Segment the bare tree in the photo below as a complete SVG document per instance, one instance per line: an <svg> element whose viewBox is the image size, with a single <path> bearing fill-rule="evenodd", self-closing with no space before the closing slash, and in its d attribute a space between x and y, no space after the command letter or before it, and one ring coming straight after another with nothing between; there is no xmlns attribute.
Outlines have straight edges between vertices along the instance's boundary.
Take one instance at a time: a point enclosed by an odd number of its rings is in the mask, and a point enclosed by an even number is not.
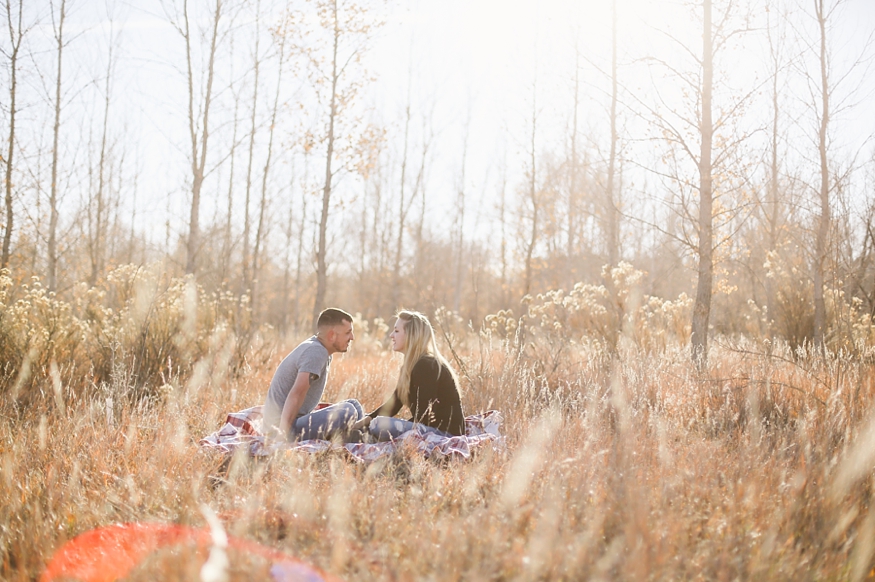
<svg viewBox="0 0 875 582"><path fill-rule="evenodd" d="M875 317L875 199L870 199L868 206L865 210L862 219L863 238L861 247L855 262L852 280L855 288L854 293L863 300L866 311L871 318ZM874 159L869 163L875 163Z"/></svg>
<svg viewBox="0 0 875 582"><path fill-rule="evenodd" d="M414 276L417 281L422 280L422 276L427 272L426 257L427 246L426 233L427 198L425 185L423 185L423 190L419 206L419 215L416 222L415 239L415 251L413 272ZM420 293L417 299L422 300L422 294Z"/></svg>
<svg viewBox="0 0 875 582"><path fill-rule="evenodd" d="M406 196L407 175L409 160L409 139L411 116L412 62L411 68L408 72L408 82L407 101L405 109L404 139L402 156L397 215L397 228L393 267L393 288L392 292L394 308L400 307L401 295L401 266L404 236L407 228L407 217L417 196L420 192L423 184L426 162L429 150L432 134L428 129L426 119L423 118L421 159L410 196Z"/></svg>
<svg viewBox="0 0 875 582"><path fill-rule="evenodd" d="M531 206L529 235L525 243L525 274L523 290L523 296L528 295L531 289L533 274L533 261L534 251L538 241L539 229L539 209L540 203L538 195L536 167L536 143L538 112L537 107L537 74L532 84L532 107L531 128L529 148L530 167L528 169L527 191L528 202Z"/></svg>
<svg viewBox="0 0 875 582"><path fill-rule="evenodd" d="M328 127L326 137L325 178L323 188L322 203L319 226L319 238L317 254L317 286L313 312L313 321L314 327L319 313L324 306L327 287L327 262L326 258L327 244L327 230L334 173L331 167L334 161L335 133L335 127L338 113L338 86L344 66L339 62L339 50L342 31L337 0L333 0L329 6L332 30L331 70L329 79L331 88L328 117Z"/></svg>
<svg viewBox="0 0 875 582"><path fill-rule="evenodd" d="M0 268L8 268L11 250L11 242L14 223L13 192L13 165L16 141L16 118L18 111L18 74L20 51L23 40L28 31L23 25L23 0L19 0L17 7L17 14L14 14L14 7L11 0L5 0L4 6L6 14L6 21L10 44L9 51L3 50L3 54L8 62L10 83L8 89L8 93L10 101L8 122L9 126L7 148L4 163L4 197L6 216L2 249L0 256Z"/></svg>
<svg viewBox="0 0 875 582"><path fill-rule="evenodd" d="M138 194L139 179L140 173L138 168L133 175L133 184L131 188L131 211L128 246L125 261L130 264L134 262L135 241L135 235L137 231L136 226L137 222Z"/></svg>
<svg viewBox="0 0 875 582"><path fill-rule="evenodd" d="M667 61L654 57L648 59L664 69L669 77L677 80L687 104L685 109L668 105L656 87L656 101L636 98L638 105L648 111L660 135L656 139L668 145L667 160L668 169L656 173L669 180L678 191L677 218L675 222L681 230L680 234L670 232L661 225L652 225L693 253L697 260L696 289L691 328L691 358L701 368L707 363L709 329L714 281L714 248L731 240L731 233L723 233L723 229L730 229L740 209L729 200L729 194L740 189L731 180L744 181L743 171L734 156L751 133L734 126L739 119L744 106L756 92L756 87L748 92L730 91L729 102L719 109L715 120L713 100L717 59L732 38L748 31L746 18L735 27L737 7L735 0L725 0L714 19L713 0L704 0L701 4L702 28L701 52L686 46L681 39L670 37L677 47L695 63L694 68L686 71ZM723 198L720 204L720 223L715 225L715 200L718 196ZM714 176L719 173L723 176L723 189L714 191ZM689 166L695 167L695 177L686 177ZM715 150L715 136L719 136L718 146ZM715 239L716 230L724 235Z"/></svg>
<svg viewBox="0 0 875 582"><path fill-rule="evenodd" d="M811 108L816 126L814 136L818 173L812 188L815 192L818 210L815 222L815 241L812 262L814 316L813 321L813 342L816 349L824 350L829 325L825 297L825 288L828 283L835 285L834 275L835 261L830 259L831 252L839 250L841 234L835 229L839 222L834 220L835 206L841 202L841 190L847 186L854 162L844 171L839 171L832 154L832 135L834 119L857 104L852 101L858 96L860 87L848 87L854 72L863 67L864 79L872 60L871 50L874 33L870 32L861 52L840 69L834 63L831 45L835 31L834 26L840 10L845 4L845 0L812 0L810 16L816 28L815 35L802 34L807 56L812 57L810 69L807 65L802 72L809 89L808 104ZM834 233L838 238L831 241Z"/></svg>
<svg viewBox="0 0 875 582"><path fill-rule="evenodd" d="M244 205L244 217L242 267L242 293L250 293L252 284L251 229L252 220L250 214L252 182L256 133L257 129L257 117L258 95L260 84L260 70L261 66L260 43L261 34L260 27L260 1L256 0L255 29L255 43L253 53L253 73L250 124Z"/></svg>
<svg viewBox="0 0 875 582"><path fill-rule="evenodd" d="M828 254L827 249L831 218L830 191L830 172L828 156L828 145L830 122L830 94L832 90L830 82L830 72L827 47L827 23L833 11L841 2L836 2L831 9L826 9L824 0L813 0L813 8L819 36L817 50L819 69L819 103L815 103L816 116L818 121L817 144L819 163L820 184L818 188L820 212L818 219L813 264L814 304L814 344L817 349L823 349L826 324L826 309L824 297L825 271Z"/></svg>
<svg viewBox="0 0 875 582"><path fill-rule="evenodd" d="M404 134L403 140L398 201L397 231L393 269L392 299L395 310L400 306L400 284L401 276L400 271L406 216L412 202L407 201L405 195L406 188L411 114L412 62L408 69L407 103L405 109Z"/></svg>
<svg viewBox="0 0 875 582"><path fill-rule="evenodd" d="M291 255L293 247L293 238L296 231L295 224L295 206L294 201L295 183L298 178L295 171L294 158L293 158L290 172L288 213L286 220L282 224L282 229L285 239L284 249L283 278L281 301L282 316L280 330L284 333L289 332L291 325L291 314L289 308L289 299L291 272Z"/></svg>
<svg viewBox="0 0 875 582"><path fill-rule="evenodd" d="M307 223L309 218L308 211L308 198L309 178L310 156L305 152L304 161L304 174L301 183L301 199L300 218L297 227L296 265L295 269L294 298L292 317L293 325L295 329L302 325L301 302L301 297L303 285L303 275L304 243ZM293 216L290 207L289 222L291 227Z"/></svg>
<svg viewBox="0 0 875 582"><path fill-rule="evenodd" d="M766 246L767 260L774 260L777 253L782 224L781 219L784 212L780 190L780 175L779 142L781 134L781 99L782 75L787 64L784 60L784 35L775 29L772 23L772 17L776 7L772 6L767 14L768 24L766 32L769 46L769 70L770 74L769 93L772 118L769 129L769 157L766 200L761 204L765 222ZM774 334L774 322L777 311L777 291L773 276L765 276L766 312L768 317L767 330L770 337ZM778 23L786 19L786 14L779 12L777 19Z"/></svg>
<svg viewBox="0 0 875 582"><path fill-rule="evenodd" d="M708 330L711 308L713 281L713 187L712 143L714 130L712 115L712 100L714 65L714 54L712 20L712 0L703 0L703 26L701 104L699 128L700 146L698 162L699 177L698 250L697 284L691 331L692 358L701 365L707 360Z"/></svg>
<svg viewBox="0 0 875 582"><path fill-rule="evenodd" d="M55 88L53 137L49 209L50 213L48 241L48 262L47 285L50 290L55 290L57 286L57 244L56 239L58 219L58 175L59 153L59 141L61 118L62 61L64 45L64 26L66 15L66 0L61 0L58 19L55 23L54 7L52 2L51 10L56 44L57 64L57 72Z"/></svg>
<svg viewBox="0 0 875 582"><path fill-rule="evenodd" d="M578 139L579 131L580 87L580 47L576 42L575 47L574 82L572 124L571 130L569 170L568 200L567 209L567 239L566 258L568 263L567 268L567 286L572 287L576 275L572 259L577 255L577 216L580 198L579 187ZM580 36L575 34L576 39Z"/></svg>
<svg viewBox="0 0 875 582"><path fill-rule="evenodd" d="M328 260L327 251L329 218L331 213L334 179L338 171L353 169L367 171L367 163L361 158L362 151L370 149L369 142L379 138L371 127L362 127L353 112L355 101L368 79L363 69L362 60L376 29L382 24L367 6L351 0L310 0L320 26L314 31L308 24L309 16L290 13L282 34L294 34L296 47L308 62L312 87L319 102L326 106L319 120L316 141L325 146L325 165L316 254L316 290L313 307L314 324L319 312L324 308L327 285Z"/></svg>
<svg viewBox="0 0 875 582"><path fill-rule="evenodd" d="M608 262L612 267L618 263L620 251L619 220L619 206L618 195L615 190L618 136L617 123L618 82L617 63L617 0L612 0L612 38L611 61L611 94L610 117L610 148L606 192L606 210L608 258Z"/></svg>
<svg viewBox="0 0 875 582"><path fill-rule="evenodd" d="M464 130L461 166L459 180L457 187L455 206L453 236L453 245L455 256L455 270L453 304L453 311L460 312L463 287L463 281L465 237L466 191L466 174L468 151L468 144L470 129L470 106Z"/></svg>
<svg viewBox="0 0 875 582"><path fill-rule="evenodd" d="M257 305L257 287L259 275L261 249L266 230L265 216L268 203L268 180L271 167L277 118L280 106L280 98L282 91L282 84L286 55L286 37L278 34L275 38L277 43L277 76L276 85L269 124L266 157L262 172L261 192L259 208L259 215L253 257L253 267L252 298L254 312Z"/></svg>
<svg viewBox="0 0 875 582"><path fill-rule="evenodd" d="M109 207L109 190L111 186L111 181L108 174L111 170L110 154L108 140L109 122L112 88L112 74L114 66L113 52L114 44L111 34L104 83L104 91L103 114L97 172L97 181L96 190L89 200L88 207L88 246L91 269L89 281L92 286L96 283L98 275L102 271L105 258Z"/></svg>
<svg viewBox="0 0 875 582"><path fill-rule="evenodd" d="M188 222L189 230L186 245L186 273L195 273L200 245L200 211L201 193L206 171L206 163L210 132L209 118L213 99L213 84L215 76L215 64L220 35L219 23L223 14L223 0L215 0L212 5L207 36L209 46L207 55L206 74L206 81L202 97L197 95L195 62L195 43L197 39L191 25L188 0L182 0L182 15L170 18L174 27L183 39L185 46L185 75L187 86L187 117L190 143L191 185L192 197Z"/></svg>
<svg viewBox="0 0 875 582"><path fill-rule="evenodd" d="M506 308L510 302L508 290L509 286L508 275L508 256L507 225L508 221L507 198L507 155L505 150L500 171L500 182L498 208L500 232L500 243L499 247L500 267L500 303L502 309Z"/></svg>
<svg viewBox="0 0 875 582"><path fill-rule="evenodd" d="M237 136L239 125L239 110L241 98L241 90L234 90L233 56L234 44L232 35L229 45L232 53L231 64L231 76L232 80L231 91L234 96L234 107L231 145L229 155L230 164L227 195L227 209L223 240L223 245L221 275L222 280L225 280L231 261L233 247L232 240L232 226L233 210L236 151L238 144Z"/></svg>

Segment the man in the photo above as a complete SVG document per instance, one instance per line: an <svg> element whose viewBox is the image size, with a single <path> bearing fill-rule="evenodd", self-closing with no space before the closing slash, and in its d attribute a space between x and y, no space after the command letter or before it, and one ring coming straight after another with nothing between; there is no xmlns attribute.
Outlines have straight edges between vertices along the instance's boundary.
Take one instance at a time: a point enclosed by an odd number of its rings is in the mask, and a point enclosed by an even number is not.
<svg viewBox="0 0 875 582"><path fill-rule="evenodd" d="M317 333L299 345L283 359L273 376L263 410L265 433L272 436L290 440L329 439L336 435L342 437L351 425L363 417L363 409L357 400L351 399L314 411L324 391L333 354L347 351L354 338L352 316L340 309L327 308L319 316L317 322Z"/></svg>

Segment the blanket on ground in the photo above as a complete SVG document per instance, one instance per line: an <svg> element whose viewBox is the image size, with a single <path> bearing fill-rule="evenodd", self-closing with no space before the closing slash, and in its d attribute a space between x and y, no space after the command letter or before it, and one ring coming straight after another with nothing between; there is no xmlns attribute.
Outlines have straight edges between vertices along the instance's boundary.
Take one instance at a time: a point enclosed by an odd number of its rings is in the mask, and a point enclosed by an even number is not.
<svg viewBox="0 0 875 582"><path fill-rule="evenodd" d="M241 411L229 413L223 427L200 440L200 447L229 454L240 447L247 447L250 455L256 457L265 456L282 449L312 453L333 450L346 453L358 461L368 463L390 454L400 449L414 450L427 457L468 459L476 449L489 445L498 450L504 449L505 444L504 437L498 432L502 419L499 411L491 410L484 413L467 416L465 420L466 435L446 437L413 429L402 434L399 438L392 441L372 443L355 443L341 444L323 440L304 440L291 443L277 442L265 438L261 431L262 415L262 406L254 406Z"/></svg>

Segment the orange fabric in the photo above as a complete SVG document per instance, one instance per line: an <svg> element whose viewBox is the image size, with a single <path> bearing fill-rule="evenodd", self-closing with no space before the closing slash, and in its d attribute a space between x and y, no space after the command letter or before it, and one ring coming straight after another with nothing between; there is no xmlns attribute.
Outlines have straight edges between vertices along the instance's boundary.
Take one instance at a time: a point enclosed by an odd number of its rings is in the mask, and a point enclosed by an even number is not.
<svg viewBox="0 0 875 582"><path fill-rule="evenodd" d="M148 554L164 546L186 543L194 543L206 549L212 542L209 528L195 528L172 524L148 523L126 523L112 525L86 532L67 542L55 553L42 575L41 582L50 582L57 578L73 578L86 582L113 582L128 575ZM228 542L229 548L248 553L259 555L267 559L292 565L297 569L309 572L317 579L334 580L315 568L272 548L260 544L229 536Z"/></svg>

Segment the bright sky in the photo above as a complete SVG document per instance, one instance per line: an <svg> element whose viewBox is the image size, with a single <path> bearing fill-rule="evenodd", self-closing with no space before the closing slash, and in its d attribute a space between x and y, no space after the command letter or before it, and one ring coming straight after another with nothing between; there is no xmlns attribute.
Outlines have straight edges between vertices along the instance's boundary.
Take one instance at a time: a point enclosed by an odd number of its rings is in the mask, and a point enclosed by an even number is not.
<svg viewBox="0 0 875 582"><path fill-rule="evenodd" d="M461 171L463 140L468 127L467 188L474 198L471 233L479 211L484 221L492 211L501 167L506 166L510 185L519 182L525 170L527 138L531 125L533 79L537 79L538 147L562 151L571 115L575 44L579 46L582 99L579 131L603 140L606 129L606 79L595 68L609 66L611 2L605 0L392 0L386 4L387 19L367 63L378 78L370 94L377 118L398 133L407 94L408 71L412 71L413 110L434 107L433 126L438 136L427 192L445 218ZM155 2L151 11L119 2L114 10L120 31L113 108L118 139L126 142L128 158L137 157L139 167L138 204L145 227L154 229L153 239L162 240L169 210L173 229L181 232L188 198L182 184L188 170L184 83L179 71L184 67L182 45ZM665 50L668 42L660 30L669 30L697 49L700 36L683 0L618 0L622 83L646 96L651 91L648 68L627 63L646 53ZM78 83L80 97L71 89L70 100L78 99L82 111L98 120L100 103L84 87L103 73L108 31L105 0L69 0L72 30L82 34L74 39L66 75ZM875 0L848 0L842 20L838 56L858 53L868 33L875 30ZM856 143L875 130L875 123L862 112L874 110L872 86L864 86L861 109L841 127L847 141ZM63 126L72 150L86 129L81 119L70 118ZM738 70L750 70L743 48L739 53ZM203 217L208 221L217 209L207 200ZM642 129L626 116L627 129L633 133ZM214 117L217 123L227 124L227 111ZM215 152L227 150L227 144L216 144ZM240 46L237 54L248 54L248 48ZM40 59L52 62L45 52Z"/></svg>
<svg viewBox="0 0 875 582"><path fill-rule="evenodd" d="M421 95L434 96L440 116L445 185L432 189L451 195L459 171L465 128L469 119L467 181L470 192L494 195L502 165L506 164L510 185L522 178L531 123L533 84L537 78L538 146L563 149L571 114L575 60L579 61L581 86L580 131L603 124L605 116L604 79L592 66L608 67L611 35L611 2L562 0L449 0L445 2L407 1L390 18L374 59L381 80L378 91L389 110L402 111L406 97L406 78L411 58L414 64L414 77ZM650 0L618 0L618 19L621 35L627 39L639 38L660 20L661 9ZM492 204L479 205L484 212L492 212ZM631 47L620 46L621 60ZM575 56L575 44L581 56Z"/></svg>
<svg viewBox="0 0 875 582"><path fill-rule="evenodd" d="M458 172L465 121L470 118L468 181L471 191L492 193L502 160L506 154L511 183L522 178L531 123L533 78L538 78L539 147L561 151L567 138L571 113L576 44L580 51L581 105L579 131L605 140L607 129L607 79L597 68L608 71L611 45L611 1L603 0L450 0L442 2L408 1L395 10L386 27L384 39L375 54L376 70L380 75L379 94L399 112L403 109L408 62L412 58L421 94L435 94L443 113L446 173ZM636 60L651 53L667 60L686 57L663 31L683 40L696 54L700 52L701 27L688 8L690 3L679 0L617 0L618 46L621 83L645 98L653 95L653 69ZM836 62L844 65L847 54L859 55L868 34L875 30L875 0L848 0L837 26ZM746 42L735 48L721 75L746 76L748 82L763 77L752 54L757 48ZM839 134L849 136L846 141L857 144L875 132L875 122L860 124L855 116L835 119ZM626 113L627 139L642 138L645 129ZM869 103L873 103L873 85L861 89ZM662 86L660 90L670 97L675 87ZM441 190L452 191L452 176ZM655 70L657 84L664 72ZM802 2L800 7L808 9L810 3Z"/></svg>

